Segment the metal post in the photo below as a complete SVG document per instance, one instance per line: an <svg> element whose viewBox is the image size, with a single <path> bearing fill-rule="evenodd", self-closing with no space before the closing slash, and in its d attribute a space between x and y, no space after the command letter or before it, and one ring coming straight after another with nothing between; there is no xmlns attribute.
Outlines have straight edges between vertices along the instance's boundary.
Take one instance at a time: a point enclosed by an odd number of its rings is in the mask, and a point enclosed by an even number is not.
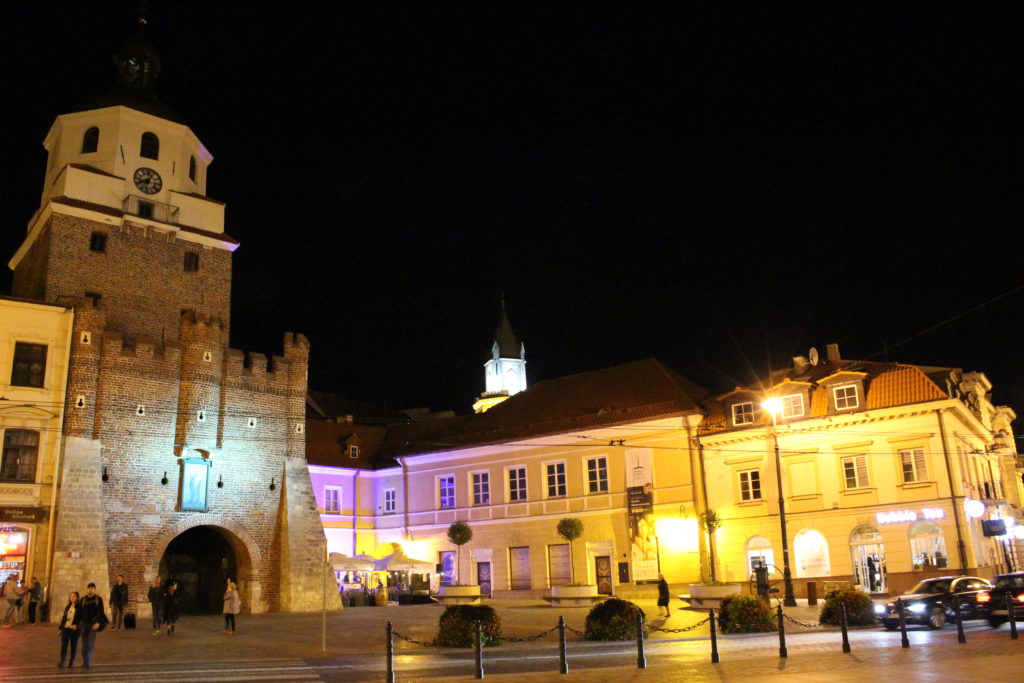
<svg viewBox="0 0 1024 683"><path fill-rule="evenodd" d="M897 599L896 607L898 611L899 623L901 634L901 646L904 648L909 648L910 644L907 633L903 602L901 598Z"/></svg>
<svg viewBox="0 0 1024 683"><path fill-rule="evenodd" d="M842 651L845 653L850 653L851 651L849 640L848 631L847 612L844 603L840 602L840 615L842 639Z"/></svg>
<svg viewBox="0 0 1024 683"><path fill-rule="evenodd" d="M785 631L784 616L782 608L782 605L778 605L777 610L777 616L779 636L779 654L780 658L788 658L788 651L786 646Z"/></svg>
<svg viewBox="0 0 1024 683"><path fill-rule="evenodd" d="M560 674L567 674L568 672L567 652L566 631L566 627L564 617L560 616L558 621L559 637L560 667Z"/></svg>
<svg viewBox="0 0 1024 683"><path fill-rule="evenodd" d="M325 564L325 570L322 582L322 651L326 653L326 617L327 595L327 572L331 570L331 566L329 562Z"/></svg>
<svg viewBox="0 0 1024 683"><path fill-rule="evenodd" d="M779 509L783 558L783 569L784 591L783 604L788 607L793 607L797 605L794 593L789 558L789 549L784 497L781 460L776 425L776 416L773 410L772 415L773 424L772 433L777 475Z"/></svg>
<svg viewBox="0 0 1024 683"><path fill-rule="evenodd" d="M711 653L711 663L719 663L720 659L718 650L716 622L715 613L713 609L709 612L709 622L711 645L712 650Z"/></svg>
<svg viewBox="0 0 1024 683"><path fill-rule="evenodd" d="M638 609L637 612L637 667L640 669L646 669L647 665L644 647L644 616L642 611Z"/></svg>
<svg viewBox="0 0 1024 683"><path fill-rule="evenodd" d="M958 636L957 637L958 643L965 644L966 642L966 638L963 626L963 621L960 601L954 597L954 607L956 611L956 623Z"/></svg>
<svg viewBox="0 0 1024 683"><path fill-rule="evenodd" d="M1018 639L1018 632L1015 617L1015 609L1013 596L1008 591L1006 595L1008 611L1008 618L1010 626L1011 639Z"/></svg>
<svg viewBox="0 0 1024 683"><path fill-rule="evenodd" d="M391 621L387 621L386 626L386 683L395 683L394 660L393 627Z"/></svg>
<svg viewBox="0 0 1024 683"><path fill-rule="evenodd" d="M476 625L476 667L475 678L479 680L484 678L483 656L483 633L482 622L478 621Z"/></svg>

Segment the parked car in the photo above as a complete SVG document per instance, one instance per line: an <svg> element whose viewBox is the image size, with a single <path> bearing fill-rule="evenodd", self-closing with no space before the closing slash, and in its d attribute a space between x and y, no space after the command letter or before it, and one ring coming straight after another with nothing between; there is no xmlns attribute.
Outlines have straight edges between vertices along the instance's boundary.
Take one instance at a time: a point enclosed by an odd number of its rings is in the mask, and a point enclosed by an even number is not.
<svg viewBox="0 0 1024 683"><path fill-rule="evenodd" d="M978 593L977 600L980 605L987 605L989 609L989 622L992 627L996 628L1008 621L1009 607L1009 602L1014 601L1015 621L1024 620L1024 572L1016 572L997 576L994 581L992 590Z"/></svg>
<svg viewBox="0 0 1024 683"><path fill-rule="evenodd" d="M899 627L899 615L896 608L897 600L902 598L906 623L924 625L937 629L956 618L956 605L959 604L963 619L976 619L988 617L989 611L987 603L979 603L977 596L983 590L988 598L992 585L981 577L961 576L946 576L922 580L906 593L883 604L876 605L875 611L885 628L892 630Z"/></svg>

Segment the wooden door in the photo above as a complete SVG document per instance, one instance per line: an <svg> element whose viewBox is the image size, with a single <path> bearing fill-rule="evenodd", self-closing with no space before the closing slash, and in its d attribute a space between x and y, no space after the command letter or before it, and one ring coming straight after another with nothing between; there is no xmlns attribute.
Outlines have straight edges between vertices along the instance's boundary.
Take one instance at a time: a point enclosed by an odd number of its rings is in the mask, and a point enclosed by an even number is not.
<svg viewBox="0 0 1024 683"><path fill-rule="evenodd" d="M479 586L481 595L490 599L492 590L491 567L491 562L477 562L477 582Z"/></svg>
<svg viewBox="0 0 1024 683"><path fill-rule="evenodd" d="M613 585L611 561L609 556L595 556L595 574L598 593L604 595L612 595L613 591Z"/></svg>

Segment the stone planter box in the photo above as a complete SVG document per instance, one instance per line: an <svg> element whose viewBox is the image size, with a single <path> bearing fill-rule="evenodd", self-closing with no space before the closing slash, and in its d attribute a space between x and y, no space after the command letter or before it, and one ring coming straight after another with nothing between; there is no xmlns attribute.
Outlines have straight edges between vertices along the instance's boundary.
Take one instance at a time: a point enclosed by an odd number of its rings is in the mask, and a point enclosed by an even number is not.
<svg viewBox="0 0 1024 683"><path fill-rule="evenodd" d="M722 600L727 597L740 594L741 588L740 584L709 585L701 584L689 584L690 596L679 596L683 599L688 601L693 608L702 609L716 609L720 608Z"/></svg>
<svg viewBox="0 0 1024 683"><path fill-rule="evenodd" d="M550 602L552 606L588 606L607 597L607 596L597 594L597 586L593 585L573 586L562 585L551 587L551 595L543 598Z"/></svg>
<svg viewBox="0 0 1024 683"><path fill-rule="evenodd" d="M443 605L456 604L480 604L482 599L479 585L471 585L469 586L441 586L436 595L432 595L431 599Z"/></svg>

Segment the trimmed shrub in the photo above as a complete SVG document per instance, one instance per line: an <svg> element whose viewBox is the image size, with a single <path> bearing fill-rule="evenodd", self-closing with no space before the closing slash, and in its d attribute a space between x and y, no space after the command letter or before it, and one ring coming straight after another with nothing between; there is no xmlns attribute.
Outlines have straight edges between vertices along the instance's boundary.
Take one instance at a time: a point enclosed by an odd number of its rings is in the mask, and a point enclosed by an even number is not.
<svg viewBox="0 0 1024 683"><path fill-rule="evenodd" d="M637 622L638 614L643 616L643 612L636 604L616 598L610 598L595 605L588 614L585 621L585 638L589 640L611 641L620 640L634 640L637 636ZM645 620L644 627L644 634L646 637L648 629Z"/></svg>
<svg viewBox="0 0 1024 683"><path fill-rule="evenodd" d="M452 647L473 647L475 643L476 625L478 621L483 623L483 646L501 645L502 641L500 619L492 607L484 605L449 605L439 619L439 627L436 642L439 646Z"/></svg>
<svg viewBox="0 0 1024 683"><path fill-rule="evenodd" d="M725 633L737 633L766 632L776 630L776 623L769 604L756 595L734 595L723 599L718 617L720 630Z"/></svg>
<svg viewBox="0 0 1024 683"><path fill-rule="evenodd" d="M847 625L852 626L868 626L876 623L876 616L874 610L874 603L869 595L861 591L850 590L848 591L834 591L827 596L821 611L819 619L821 624L840 625L841 618L840 611L840 604L845 604L847 615Z"/></svg>

